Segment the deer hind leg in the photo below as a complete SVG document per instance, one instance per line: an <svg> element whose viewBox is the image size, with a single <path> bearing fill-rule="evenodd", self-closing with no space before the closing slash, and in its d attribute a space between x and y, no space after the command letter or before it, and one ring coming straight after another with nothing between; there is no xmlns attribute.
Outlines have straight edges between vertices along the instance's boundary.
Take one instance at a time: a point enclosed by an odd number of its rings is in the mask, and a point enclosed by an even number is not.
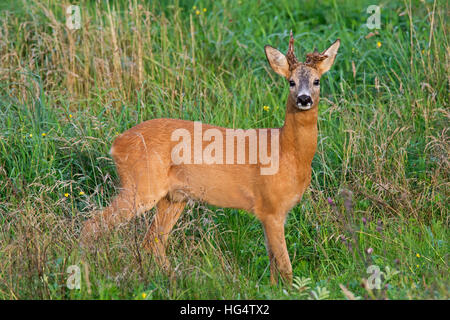
<svg viewBox="0 0 450 320"><path fill-rule="evenodd" d="M118 172L122 183L122 187L119 194L115 198L108 207L103 210L96 212L93 217L85 222L81 234L81 244L90 246L102 233L102 232L110 230L116 226L127 222L134 217L143 213L153 208L158 202L163 197L167 194L167 182L164 178L163 170L157 170L160 168L151 168L155 170L145 170L142 172L133 172L130 174L125 170L123 165L117 165ZM139 177L137 179L132 177Z"/></svg>
<svg viewBox="0 0 450 320"><path fill-rule="evenodd" d="M81 234L81 241L82 245L89 245L100 236L103 232L112 230L114 227L127 222L136 216L151 209L156 204L159 199L157 198L150 199L147 197L143 198L134 192L127 190L122 190L114 199L109 206L104 209L94 213L93 217L85 222Z"/></svg>
<svg viewBox="0 0 450 320"><path fill-rule="evenodd" d="M267 250L270 262L270 272L271 274L270 279L272 286L278 282L278 273L280 274L283 280L289 284L292 284L292 268L287 249L284 230L284 219L280 219L277 217L268 217L263 221L263 225L265 234Z"/></svg>
<svg viewBox="0 0 450 320"><path fill-rule="evenodd" d="M157 263L164 269L170 269L170 264L165 254L169 234L178 220L186 205L186 201L176 202L172 202L167 196L158 201L156 213L143 241L143 246L146 250L150 251L155 258Z"/></svg>

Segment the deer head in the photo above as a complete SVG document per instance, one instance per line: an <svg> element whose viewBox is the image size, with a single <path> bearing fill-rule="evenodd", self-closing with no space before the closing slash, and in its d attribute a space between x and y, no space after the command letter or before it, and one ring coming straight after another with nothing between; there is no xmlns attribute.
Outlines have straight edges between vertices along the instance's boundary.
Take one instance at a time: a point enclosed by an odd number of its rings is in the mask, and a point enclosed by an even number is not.
<svg viewBox="0 0 450 320"><path fill-rule="evenodd" d="M320 53L315 48L315 51L306 55L306 59L304 63L298 61L294 53L294 39L291 31L288 51L286 55L282 54L280 51L268 45L265 46L265 50L266 56L270 65L275 72L287 79L290 87L290 92L288 101L292 101L298 110L304 111L312 109L318 105L320 92L320 77L329 70L334 62L340 43L339 39L334 42L328 49Z"/></svg>

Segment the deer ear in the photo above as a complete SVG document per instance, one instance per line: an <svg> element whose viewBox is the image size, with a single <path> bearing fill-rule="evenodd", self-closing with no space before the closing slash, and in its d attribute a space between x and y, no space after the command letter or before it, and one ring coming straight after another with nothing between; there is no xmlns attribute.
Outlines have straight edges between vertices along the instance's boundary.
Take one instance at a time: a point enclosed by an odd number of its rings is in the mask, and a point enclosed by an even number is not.
<svg viewBox="0 0 450 320"><path fill-rule="evenodd" d="M321 54L327 56L326 58L318 63L317 63L316 67L321 75L325 73L330 69L334 62L340 45L340 39L337 39L330 47Z"/></svg>
<svg viewBox="0 0 450 320"><path fill-rule="evenodd" d="M286 77L284 78L288 78L290 77L290 73L289 66L286 56L278 50L268 45L264 47L267 59L271 67L274 71L280 75Z"/></svg>

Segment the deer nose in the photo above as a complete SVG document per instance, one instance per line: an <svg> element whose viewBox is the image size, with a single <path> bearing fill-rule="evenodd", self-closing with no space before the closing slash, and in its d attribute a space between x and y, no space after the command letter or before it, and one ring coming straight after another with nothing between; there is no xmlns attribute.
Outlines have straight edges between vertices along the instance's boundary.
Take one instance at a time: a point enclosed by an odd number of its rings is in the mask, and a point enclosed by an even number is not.
<svg viewBox="0 0 450 320"><path fill-rule="evenodd" d="M311 105L312 104L312 100L310 96L308 95L304 95L304 94L297 97L297 104L301 104L303 106Z"/></svg>

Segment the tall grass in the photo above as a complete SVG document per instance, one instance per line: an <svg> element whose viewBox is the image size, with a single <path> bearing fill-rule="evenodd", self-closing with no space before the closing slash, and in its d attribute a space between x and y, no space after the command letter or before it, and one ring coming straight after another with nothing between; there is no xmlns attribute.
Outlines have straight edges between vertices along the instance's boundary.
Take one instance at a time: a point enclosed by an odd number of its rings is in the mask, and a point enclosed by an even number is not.
<svg viewBox="0 0 450 320"><path fill-rule="evenodd" d="M449 298L448 253L449 140L448 136L449 44L447 17L448 4L438 1L381 1L382 29L369 31L364 25L368 17L366 9L374 1L214 1L176 1L169 3L134 1L77 1L81 8L82 26L78 31L66 28L65 9L69 1L1 2L0 11L0 299L154 298L173 299L232 298L387 298L392 299ZM101 239L94 253L81 250L78 245L79 228L86 215L112 200L118 181L108 150L115 136L140 122L157 117L183 118L235 128L274 127L282 126L287 85L269 69L263 50L265 43L286 51L290 28L295 34L298 58L317 47L322 50L338 37L343 41L334 67L322 80L318 149L313 162L312 186L287 219L286 236L296 282L293 288L271 287L262 229L255 218L241 211L191 204L173 230L168 252L174 271L170 277L163 273L139 246L153 213L138 218ZM81 290L69 290L66 285L69 265L77 265L82 273ZM370 289L369 265L377 265L385 274L381 289Z"/></svg>

